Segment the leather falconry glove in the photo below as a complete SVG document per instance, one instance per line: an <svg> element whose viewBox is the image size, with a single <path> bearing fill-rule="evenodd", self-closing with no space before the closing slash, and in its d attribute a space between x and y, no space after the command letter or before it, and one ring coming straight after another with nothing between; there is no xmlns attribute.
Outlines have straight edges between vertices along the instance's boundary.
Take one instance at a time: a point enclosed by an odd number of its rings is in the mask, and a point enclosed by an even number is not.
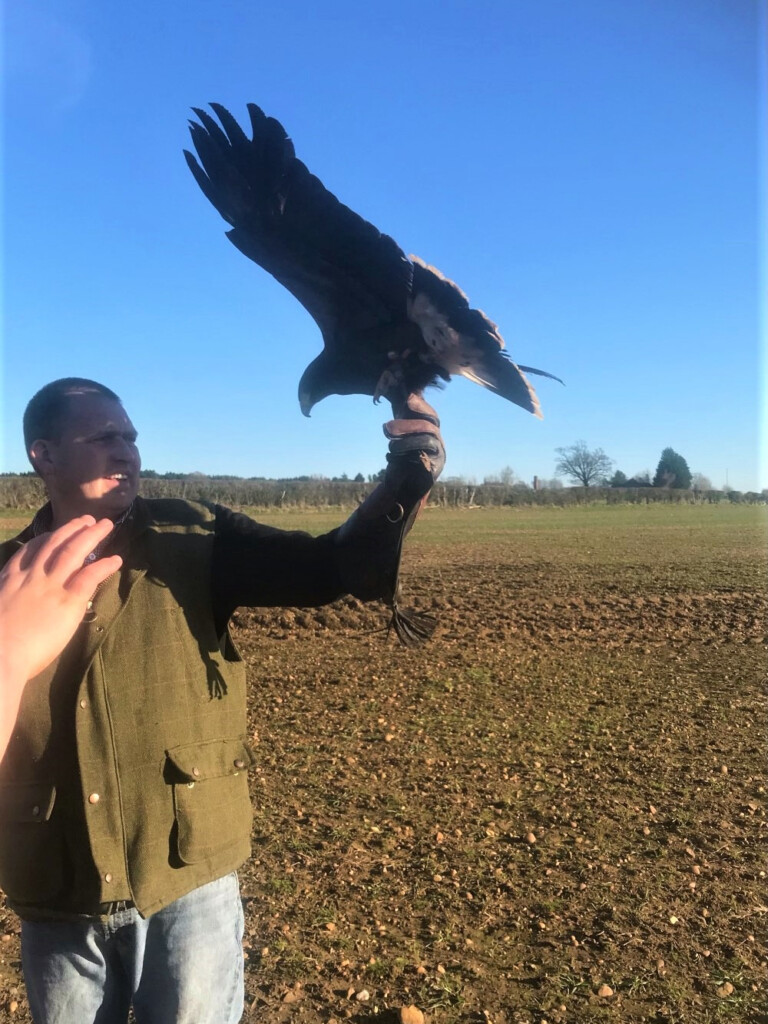
<svg viewBox="0 0 768 1024"><path fill-rule="evenodd" d="M386 423L383 429L390 442L384 479L338 530L339 567L342 578L350 593L363 600L381 599L393 610L390 624L403 644L415 645L427 639L434 631L435 621L429 616L403 611L399 606L400 589L399 574L403 542L414 523L445 463L445 452L435 411L419 393L395 393L393 389L387 396L392 404L394 419Z"/></svg>

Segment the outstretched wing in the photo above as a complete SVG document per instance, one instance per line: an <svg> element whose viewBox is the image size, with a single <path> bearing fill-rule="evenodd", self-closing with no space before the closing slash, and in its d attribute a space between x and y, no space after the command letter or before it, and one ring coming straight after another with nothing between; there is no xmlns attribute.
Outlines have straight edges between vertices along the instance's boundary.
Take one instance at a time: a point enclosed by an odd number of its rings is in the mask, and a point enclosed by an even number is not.
<svg viewBox="0 0 768 1024"><path fill-rule="evenodd" d="M235 119L223 106L211 103L220 125L205 111L194 108L200 123L190 121L190 132L199 161L186 150L186 160L201 189L231 227L227 234L236 247L275 277L300 301L320 326L327 346L333 347L335 337L374 329L404 316L411 283L412 265L394 241L340 202L295 156L293 144L280 123L253 104L248 105L253 138L248 138Z"/></svg>

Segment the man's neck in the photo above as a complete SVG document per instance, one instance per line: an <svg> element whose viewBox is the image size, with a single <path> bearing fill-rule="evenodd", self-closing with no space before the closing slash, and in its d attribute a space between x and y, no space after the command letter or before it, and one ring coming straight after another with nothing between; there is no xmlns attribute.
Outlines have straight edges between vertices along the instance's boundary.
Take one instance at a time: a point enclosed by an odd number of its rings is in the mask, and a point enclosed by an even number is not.
<svg viewBox="0 0 768 1024"><path fill-rule="evenodd" d="M84 507L75 508L50 500L47 508L45 530L54 530L76 518L85 515L91 515L97 520L105 518L111 519L116 524L121 522L128 516L134 502L130 502L124 509L106 511L100 508Z"/></svg>

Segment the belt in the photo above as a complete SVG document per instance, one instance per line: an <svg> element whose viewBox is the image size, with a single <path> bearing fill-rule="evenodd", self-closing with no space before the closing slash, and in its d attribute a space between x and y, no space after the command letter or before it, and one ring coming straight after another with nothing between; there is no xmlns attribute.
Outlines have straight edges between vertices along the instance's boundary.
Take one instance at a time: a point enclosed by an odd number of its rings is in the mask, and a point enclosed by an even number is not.
<svg viewBox="0 0 768 1024"><path fill-rule="evenodd" d="M129 900L120 900L100 904L99 909L99 915L109 916L126 911L135 907L134 901Z"/></svg>

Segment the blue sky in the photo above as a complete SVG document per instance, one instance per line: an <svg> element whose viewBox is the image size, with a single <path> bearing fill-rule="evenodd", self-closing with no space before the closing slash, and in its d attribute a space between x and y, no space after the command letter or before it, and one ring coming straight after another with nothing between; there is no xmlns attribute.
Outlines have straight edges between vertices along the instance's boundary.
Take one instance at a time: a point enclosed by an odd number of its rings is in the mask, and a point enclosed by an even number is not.
<svg viewBox="0 0 768 1024"><path fill-rule="evenodd" d="M328 398L305 420L295 398L299 376L322 345L316 325L291 296L226 241L223 223L199 190L182 159L191 107L221 101L243 122L249 100L284 122L303 161L347 204L452 278L498 324L514 359L561 375L568 386L535 379L545 418L542 422L463 379L430 396L442 418L449 459L445 474L481 480L509 466L523 479L554 476L555 448L581 440L603 449L627 475L655 467L663 448L671 446L714 483L744 490L768 487L768 466L758 451L764 366L760 358L764 149L759 128L765 112L761 41L766 22L764 0L430 0L261 4L250 1L106 4L99 0L9 0L4 17L3 471L26 469L19 422L28 397L48 380L73 374L97 378L118 391L138 429L146 468L264 476L374 472L384 464L383 410L364 397Z"/></svg>

